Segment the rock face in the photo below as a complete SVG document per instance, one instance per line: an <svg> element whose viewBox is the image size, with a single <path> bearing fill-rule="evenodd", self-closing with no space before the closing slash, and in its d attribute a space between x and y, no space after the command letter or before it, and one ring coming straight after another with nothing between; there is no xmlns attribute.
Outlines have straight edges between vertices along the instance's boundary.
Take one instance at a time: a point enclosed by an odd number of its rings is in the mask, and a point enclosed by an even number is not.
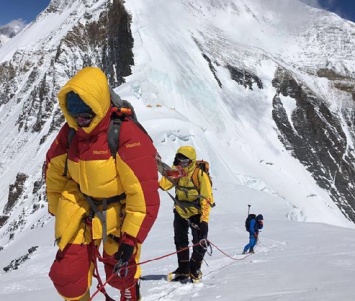
<svg viewBox="0 0 355 301"><path fill-rule="evenodd" d="M273 86L278 90L273 100L273 118L278 127L279 137L285 146L307 169L312 174L318 185L328 191L332 199L342 210L348 217L355 221L355 200L354 202L355 191L354 187L350 184L355 175L355 171L353 167L355 162L354 151L348 140L344 127L348 129L348 132L354 140L354 120L353 111L345 109L337 114L332 113L324 100L315 95L304 83L298 83L291 73L286 70L279 68L276 73L273 82ZM293 111L291 116L288 116L279 95L288 96L294 99L296 107ZM344 83L349 82L345 87L351 87L351 78L340 77ZM350 88L350 92L354 94L354 88ZM333 72L332 77L338 79ZM325 74L324 70L319 73Z"/></svg>
<svg viewBox="0 0 355 301"><path fill-rule="evenodd" d="M2 80L0 86L0 106L14 100L19 104L25 94L27 99L22 111L16 123L18 130L40 132L47 121L53 117L51 130L48 134L62 124L63 120L59 111L54 109L56 98L55 91L58 91L64 81L68 79L78 70L86 66L96 65L101 67L107 75L111 84L116 86L124 82L124 76L131 74L131 67L134 63L132 50L133 40L130 30L131 18L125 9L122 1L116 0L111 3L105 3L97 10L89 10L83 14L65 35L61 37L59 43L52 45L50 51L24 52L18 49L11 60L0 64L0 76ZM45 13L49 14L66 8L65 1L53 1ZM92 5L94 1L84 1L86 6ZM25 82L19 80L26 77Z"/></svg>
<svg viewBox="0 0 355 301"><path fill-rule="evenodd" d="M8 201L5 206L3 210L4 214L8 214L17 202L23 193L25 183L28 177L28 176L22 173L18 173L16 178L16 182L9 187L9 194Z"/></svg>

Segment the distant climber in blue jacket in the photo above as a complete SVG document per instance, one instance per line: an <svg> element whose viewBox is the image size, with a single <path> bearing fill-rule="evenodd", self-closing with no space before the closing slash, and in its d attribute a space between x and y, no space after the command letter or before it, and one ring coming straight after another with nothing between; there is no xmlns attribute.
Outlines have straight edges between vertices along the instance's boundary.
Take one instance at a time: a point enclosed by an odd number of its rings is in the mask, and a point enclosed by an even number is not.
<svg viewBox="0 0 355 301"><path fill-rule="evenodd" d="M263 228L263 215L259 214L260 215L255 216L255 214L249 214L248 218L246 220L246 229L249 233L249 243L244 247L243 254L246 254L249 249L249 253L254 253L254 246L256 245L259 233L259 230Z"/></svg>

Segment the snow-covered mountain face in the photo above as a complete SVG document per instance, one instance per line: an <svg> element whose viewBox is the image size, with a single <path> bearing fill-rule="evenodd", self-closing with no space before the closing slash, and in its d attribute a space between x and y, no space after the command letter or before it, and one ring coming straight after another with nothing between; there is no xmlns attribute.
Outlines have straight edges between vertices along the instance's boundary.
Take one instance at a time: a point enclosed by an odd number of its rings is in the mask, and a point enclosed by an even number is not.
<svg viewBox="0 0 355 301"><path fill-rule="evenodd" d="M12 38L20 32L25 26L24 22L20 19L19 20L15 20L5 25L0 27L0 47L5 44L8 40Z"/></svg>
<svg viewBox="0 0 355 301"><path fill-rule="evenodd" d="M0 148L2 155L0 166L1 173L0 222L0 246L9 244L18 232L43 226L50 217L46 212L42 166L48 148L64 120L58 106L56 95L63 84L84 66L96 65L104 70L116 91L135 105L140 119L151 135L159 152L167 163L171 163L175 151L180 145L193 144L201 157L212 162L212 175L215 181L222 183L232 182L272 194L284 200L290 206L289 219L338 223L340 212L350 220L355 221L354 148L355 62L351 55L354 48L355 25L327 12L311 8L295 0L170 0L132 0L128 1L84 0L68 1L53 0L47 9L23 31L0 48ZM333 220L322 218L322 210L331 210L335 216ZM30 216L37 221L30 225L26 222Z"/></svg>
<svg viewBox="0 0 355 301"><path fill-rule="evenodd" d="M45 153L64 120L58 107L56 95L62 85L78 70L84 66L93 65L100 66L106 73L114 87L125 81L123 77L130 74L130 66L134 64L132 50L133 40L129 31L130 18L120 1L93 1L52 1L45 11L23 31L13 38L0 49L0 104L1 126L0 130L2 159L0 165L2 177L0 207L2 211L0 217L0 228L6 223L0 236L3 237L25 227L27 217L45 207L44 190L42 172L42 164L45 159ZM42 211L39 215L39 226L43 220L49 219Z"/></svg>

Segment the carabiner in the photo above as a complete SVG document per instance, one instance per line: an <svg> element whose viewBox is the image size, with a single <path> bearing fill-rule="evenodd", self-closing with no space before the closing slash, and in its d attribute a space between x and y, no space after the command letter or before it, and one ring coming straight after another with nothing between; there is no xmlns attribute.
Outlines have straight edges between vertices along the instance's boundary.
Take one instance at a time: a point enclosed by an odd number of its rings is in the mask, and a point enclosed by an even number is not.
<svg viewBox="0 0 355 301"><path fill-rule="evenodd" d="M114 267L113 272L115 275L116 273L119 278L125 278L128 274L128 262L122 262L121 258L115 266Z"/></svg>

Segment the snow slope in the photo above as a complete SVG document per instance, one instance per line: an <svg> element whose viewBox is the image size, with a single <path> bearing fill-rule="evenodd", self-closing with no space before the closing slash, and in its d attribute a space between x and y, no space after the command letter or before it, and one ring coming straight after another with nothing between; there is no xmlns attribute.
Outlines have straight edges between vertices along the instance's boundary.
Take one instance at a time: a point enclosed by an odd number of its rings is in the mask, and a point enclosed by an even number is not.
<svg viewBox="0 0 355 301"><path fill-rule="evenodd" d="M261 192L244 186L216 181L214 195L218 204L213 210L211 216L209 240L214 244L212 256L206 256L206 262L203 266L204 279L200 284L184 284L168 283L163 279L166 274L176 268L177 259L174 255L142 265L144 280L141 281L141 289L144 301L211 300L286 300L290 301L303 300L337 300L352 301L355 293L355 288L352 284L355 267L355 229L318 223L307 223L288 220L288 213L290 209L283 200L266 192ZM0 267L10 264L8 258L16 258L27 253L27 249L35 244L40 246L18 270L11 271L0 276L0 300L14 301L23 300L31 301L40 300L61 300L55 291L47 275L50 265L54 258L56 249L53 245L53 219L41 228L30 231L21 237L12 248L0 252ZM162 204L158 219L144 246L141 261L150 260L174 252L172 218L172 202L166 193L161 193ZM244 246L248 241L248 235L244 228L244 221L249 203L253 212L264 214L265 223L255 254L245 258L240 254ZM119 297L118 292L108 288L110 296L118 301ZM105 300L102 294L98 293L93 300ZM95 279L91 291L95 292L97 283ZM105 279L104 274L101 268L101 276ZM37 221L28 221L31 225Z"/></svg>
<svg viewBox="0 0 355 301"><path fill-rule="evenodd" d="M134 36L135 66L126 83L115 90L135 105L139 118L150 134L164 161L171 165L176 149L182 145L195 145L199 158L210 161L217 207L212 210L209 239L214 244L212 256L206 256L206 264L203 268L204 277L202 283L184 285L167 283L162 277L177 267L175 255L143 265L142 300L291 300L353 300L355 289L351 282L355 269L355 228L332 202L326 192L319 188L305 168L286 151L277 136L271 114L271 100L274 93L271 83L277 64L285 64L296 72L299 77L310 82L314 80L308 72L327 62L304 54L311 33L300 35L301 28L291 26L297 18L292 19L283 11L287 8L308 20L326 13L307 8L296 1L284 0L285 6L276 6L280 1L270 0L268 6L262 1L232 0L223 2L212 0L190 1L186 0L172 1L166 6L162 0L132 0L125 3L133 17L132 31ZM0 267L7 267L11 261L28 253L28 248L39 246L19 268L0 275L0 300L60 300L47 275L56 251L53 235L54 221L43 208L28 216L21 232L12 241L4 228L0 229ZM161 208L158 219L143 248L142 261L149 260L174 252L172 221L172 202L166 193L161 192ZM243 227L249 203L254 213L264 213L265 225L254 255L245 258L239 254L249 239ZM235 62L256 73L264 83L263 89L248 90L232 81L224 65ZM33 144L26 144L26 152L32 155L30 165L24 153L22 160L28 174L39 173L48 143L37 150L36 136ZM17 37L0 50L0 59L6 59L16 47L26 47L26 43L14 44L21 39ZM288 34L274 30L284 18L296 32L297 42ZM224 83L221 90L203 54L216 58L216 75ZM315 81L321 93L327 94L327 86ZM5 166L12 158L7 154L0 162ZM285 98L290 110L294 107L293 100ZM110 296L119 299L117 292L109 288ZM247 35L249 26L256 27L252 35ZM26 204L17 204L16 211L22 211ZM105 300L99 293L93 300ZM335 22L346 22L333 15ZM300 60L304 63L303 67L294 64ZM10 135L2 143L12 142ZM15 125L8 124L8 132ZM91 291L95 292L95 279ZM71 8L60 16L65 17ZM257 50L247 45L259 46ZM349 70L355 70L349 63Z"/></svg>

